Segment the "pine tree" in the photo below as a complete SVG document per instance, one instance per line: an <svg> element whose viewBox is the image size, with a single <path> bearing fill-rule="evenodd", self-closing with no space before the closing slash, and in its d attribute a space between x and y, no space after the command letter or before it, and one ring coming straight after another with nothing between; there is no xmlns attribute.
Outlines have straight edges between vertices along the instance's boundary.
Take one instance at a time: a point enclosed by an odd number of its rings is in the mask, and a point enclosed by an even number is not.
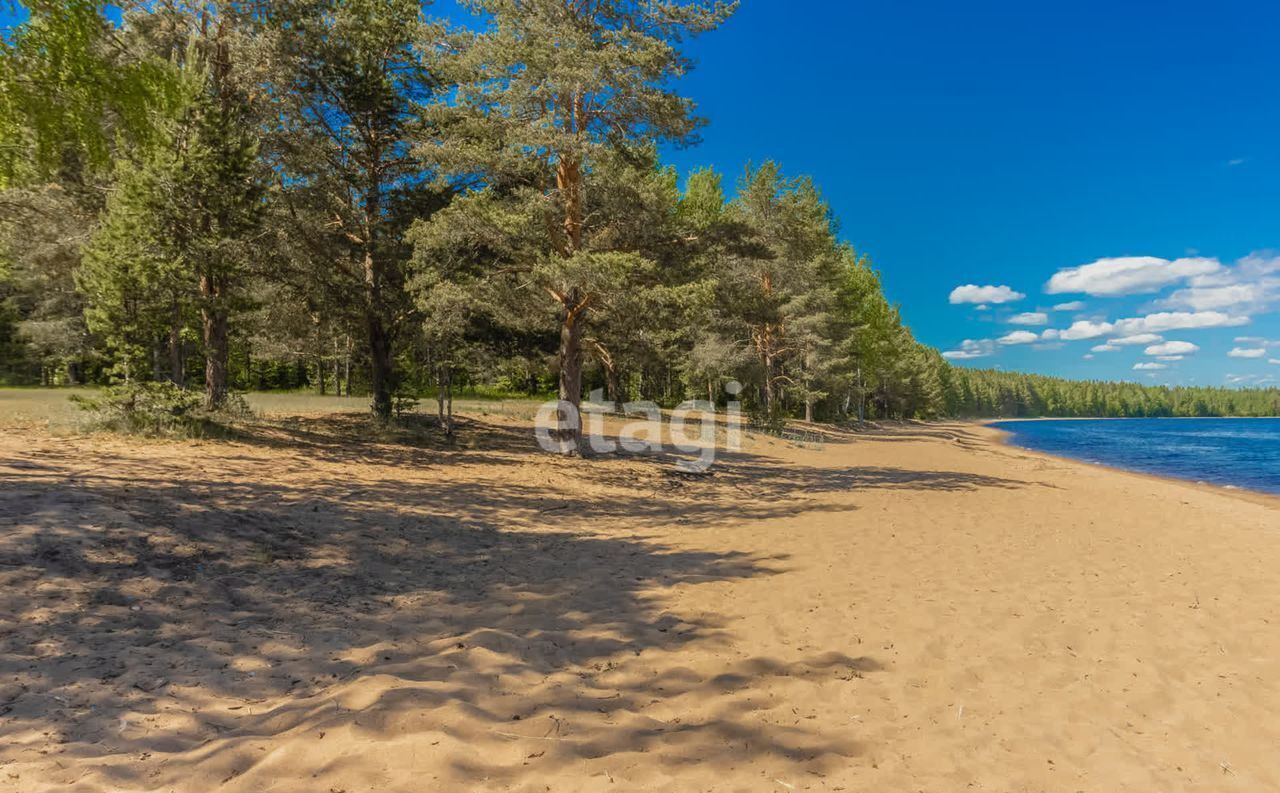
<svg viewBox="0 0 1280 793"><path fill-rule="evenodd" d="M650 3L637 0L604 0L587 4L547 0L474 0L470 7L488 21L487 29L463 43L448 72L459 85L456 99L437 106L434 118L443 136L424 148L447 173L484 175L486 189L450 212L453 224L503 224L524 244L503 246L518 259L505 266L526 271L535 287L553 303L560 329L558 394L576 420L565 417L567 446L579 449L577 412L582 392L583 346L591 316L606 295L628 281L628 270L646 267L646 258L608 241L609 228L619 217L597 219L587 211L597 192L612 187L601 177L606 158L624 158L656 141L689 141L698 124L689 101L672 91L669 84L689 68L678 47L683 37L715 28L733 9L729 4L702 1Z"/></svg>

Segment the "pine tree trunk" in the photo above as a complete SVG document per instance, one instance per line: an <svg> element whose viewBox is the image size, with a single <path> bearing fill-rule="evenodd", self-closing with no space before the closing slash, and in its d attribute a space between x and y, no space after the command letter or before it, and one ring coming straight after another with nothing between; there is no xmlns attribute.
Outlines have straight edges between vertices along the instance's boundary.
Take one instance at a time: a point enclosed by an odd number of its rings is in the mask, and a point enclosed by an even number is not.
<svg viewBox="0 0 1280 793"><path fill-rule="evenodd" d="M772 421L774 415L774 408L776 401L776 396L774 376L774 359L771 352L766 351L762 357L764 372L764 379L763 390L765 415Z"/></svg>
<svg viewBox="0 0 1280 793"><path fill-rule="evenodd" d="M438 420L440 427L446 431L446 435L450 434L449 428L446 421L445 409L446 405L446 368L442 365L437 372L437 402Z"/></svg>
<svg viewBox="0 0 1280 793"><path fill-rule="evenodd" d="M620 374L615 366L610 365L605 368L608 397L612 403L614 412L620 414L623 412L623 404L624 400L622 390Z"/></svg>
<svg viewBox="0 0 1280 793"><path fill-rule="evenodd" d="M367 317L371 370L372 411L377 418L384 420L391 418L393 384L391 347L390 336L381 318L377 312L370 311Z"/></svg>
<svg viewBox="0 0 1280 793"><path fill-rule="evenodd" d="M805 398L805 421L810 423L813 422L813 402L811 398Z"/></svg>
<svg viewBox="0 0 1280 793"><path fill-rule="evenodd" d="M343 374L342 378L345 384L344 395L350 398L351 394L351 369L352 341L349 335L345 337L346 344L345 349Z"/></svg>
<svg viewBox="0 0 1280 793"><path fill-rule="evenodd" d="M620 373L610 352L599 341L594 341L593 345L596 352L596 356L605 374L607 397L613 406L613 412L621 414L623 411L623 392Z"/></svg>
<svg viewBox="0 0 1280 793"><path fill-rule="evenodd" d="M444 428L446 436L452 438L454 433L452 395L452 369L446 366L441 374L442 380L441 423Z"/></svg>
<svg viewBox="0 0 1280 793"><path fill-rule="evenodd" d="M342 385L342 359L339 353L339 347L336 335L333 342L333 375L335 395L339 397L343 396Z"/></svg>
<svg viewBox="0 0 1280 793"><path fill-rule="evenodd" d="M378 254L378 231L382 223L381 210L381 185L375 177L365 192L364 221L364 252L363 269L365 296L364 306L369 348L371 369L372 411L379 420L388 420L392 413L392 395L395 388L393 366L391 331L384 302L383 288L385 277L384 264ZM380 153L375 150L370 158L375 162L380 161Z"/></svg>
<svg viewBox="0 0 1280 793"><path fill-rule="evenodd" d="M170 361L170 380L179 387L185 387L185 367L183 345L181 334L181 305L175 300L172 309L172 314L168 340Z"/></svg>
<svg viewBox="0 0 1280 793"><path fill-rule="evenodd" d="M224 303L223 287L214 276L206 274L201 278L200 288L203 300L202 313L202 325L206 364L205 379L205 407L213 411L223 406L228 394L228 362L229 350L227 309Z"/></svg>
<svg viewBox="0 0 1280 793"><path fill-rule="evenodd" d="M568 442L570 452L581 451L580 409L582 385L582 332L578 290L574 288L567 297L562 315L559 369L559 399L573 406L572 415L559 414L559 419L564 428L559 433L559 439Z"/></svg>

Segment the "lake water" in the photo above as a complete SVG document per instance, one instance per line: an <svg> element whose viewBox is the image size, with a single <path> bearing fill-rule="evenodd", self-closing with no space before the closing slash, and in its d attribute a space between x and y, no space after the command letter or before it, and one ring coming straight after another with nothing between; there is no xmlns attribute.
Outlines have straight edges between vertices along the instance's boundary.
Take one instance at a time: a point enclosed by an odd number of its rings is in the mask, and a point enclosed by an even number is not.
<svg viewBox="0 0 1280 793"><path fill-rule="evenodd" d="M1011 433L1010 441L1017 446L1096 463L1177 478L1280 494L1280 419L1196 419L1041 420L995 422L994 426Z"/></svg>

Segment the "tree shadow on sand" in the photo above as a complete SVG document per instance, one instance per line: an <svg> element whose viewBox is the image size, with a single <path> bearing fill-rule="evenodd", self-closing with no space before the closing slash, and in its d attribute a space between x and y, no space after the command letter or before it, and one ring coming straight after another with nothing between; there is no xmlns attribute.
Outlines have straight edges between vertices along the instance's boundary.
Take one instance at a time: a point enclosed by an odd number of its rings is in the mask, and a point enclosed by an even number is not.
<svg viewBox="0 0 1280 793"><path fill-rule="evenodd" d="M819 771L861 751L855 740L802 724L766 726L738 691L768 677L849 682L881 668L874 659L828 652L801 658L740 658L711 673L671 667L682 647L727 647L733 630L718 613L681 613L670 606L674 591L783 572L786 557L702 550L645 535L647 526L760 520L824 509L850 511L854 507L796 501L796 492L827 492L859 487L962 490L1023 484L955 472L809 468L745 454L730 455L707 477L682 476L663 459L567 460L540 456L535 470L569 477L560 488L518 478L405 478L398 474L414 466L528 464L532 441L509 430L478 425L471 448L419 449L360 441L329 425L273 434L246 451L220 444L185 459L150 460L145 446L122 453L68 453L0 460L0 741L0 761L46 753L50 762L94 763L111 785L153 787L181 779L183 762L164 759L199 749L199 761L234 780L259 761L254 741L301 732L321 734L356 724L371 741L413 730L476 747L537 740L539 770L622 753L651 752L664 765L771 758ZM452 765L460 778L518 779L527 766L498 750L456 754ZM689 702L696 716L672 721L646 713L661 701ZM295 459L297 476L262 474L278 452ZM354 462L373 466L374 475L347 478L342 473ZM608 488L606 497L573 486L575 479Z"/></svg>

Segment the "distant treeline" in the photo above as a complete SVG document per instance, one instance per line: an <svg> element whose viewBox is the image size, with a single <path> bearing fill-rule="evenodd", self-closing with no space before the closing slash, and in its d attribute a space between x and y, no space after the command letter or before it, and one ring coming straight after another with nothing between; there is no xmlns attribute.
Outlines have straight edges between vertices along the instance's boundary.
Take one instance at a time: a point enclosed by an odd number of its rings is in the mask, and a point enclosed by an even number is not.
<svg viewBox="0 0 1280 793"><path fill-rule="evenodd" d="M944 389L945 413L959 417L1147 417L1280 416L1280 389L1235 389L1229 388L1148 386L1130 382L1080 381L987 369L949 368Z"/></svg>

